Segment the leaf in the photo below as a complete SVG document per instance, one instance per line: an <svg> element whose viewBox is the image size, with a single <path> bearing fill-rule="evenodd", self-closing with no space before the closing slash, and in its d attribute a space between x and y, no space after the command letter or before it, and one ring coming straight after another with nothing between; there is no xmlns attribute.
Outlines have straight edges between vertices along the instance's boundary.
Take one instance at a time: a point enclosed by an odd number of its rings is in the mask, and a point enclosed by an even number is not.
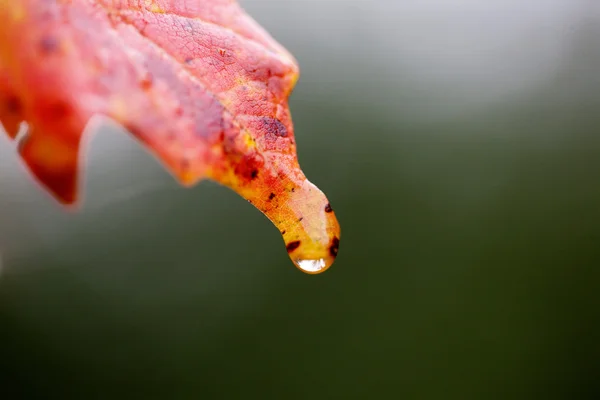
<svg viewBox="0 0 600 400"><path fill-rule="evenodd" d="M263 212L281 230L290 258L305 272L318 273L328 268L336 258L340 234L338 222L324 194L306 179L299 166L288 98L298 78L297 62L232 0L0 0L0 118L9 136L15 138L21 121L27 121L29 131L19 147L23 161L36 179L64 204L75 204L78 196L81 136L92 115L104 115L120 123L160 160L183 185L190 186L202 179L211 179L231 188Z"/></svg>

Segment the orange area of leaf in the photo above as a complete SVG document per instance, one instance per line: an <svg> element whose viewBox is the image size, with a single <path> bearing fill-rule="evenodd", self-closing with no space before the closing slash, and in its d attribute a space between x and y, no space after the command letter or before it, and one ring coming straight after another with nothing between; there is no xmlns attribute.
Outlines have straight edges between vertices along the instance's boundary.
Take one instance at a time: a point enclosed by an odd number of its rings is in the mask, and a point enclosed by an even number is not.
<svg viewBox="0 0 600 400"><path fill-rule="evenodd" d="M276 225L282 234L290 257L299 268L309 273L323 272L334 262L339 244L340 227L325 195L306 179L299 166L288 99L299 75L296 61L232 0L0 0L0 120L11 138L15 138L21 122L26 121L30 129L20 145L20 156L35 178L64 204L74 204L78 196L81 134L93 115L104 115L120 123L153 153L182 184L191 185L202 179L212 179L231 188L252 203Z"/></svg>

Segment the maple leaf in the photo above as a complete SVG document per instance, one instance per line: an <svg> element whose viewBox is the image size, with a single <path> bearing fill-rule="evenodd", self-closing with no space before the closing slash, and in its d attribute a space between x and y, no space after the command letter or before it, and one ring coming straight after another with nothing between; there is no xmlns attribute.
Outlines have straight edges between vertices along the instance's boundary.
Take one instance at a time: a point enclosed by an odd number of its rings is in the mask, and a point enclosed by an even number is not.
<svg viewBox="0 0 600 400"><path fill-rule="evenodd" d="M317 273L329 268L337 254L340 234L338 222L324 194L306 179L299 166L288 100L299 74L295 59L232 0L0 0L0 120L9 136L15 140L21 121L27 122L28 132L19 145L21 157L33 176L64 205L77 203L79 181L80 146L84 129L94 114L111 118L123 126L163 163L182 184L189 186L203 179L211 179L231 188L263 212L281 231L290 257L304 272Z"/></svg>

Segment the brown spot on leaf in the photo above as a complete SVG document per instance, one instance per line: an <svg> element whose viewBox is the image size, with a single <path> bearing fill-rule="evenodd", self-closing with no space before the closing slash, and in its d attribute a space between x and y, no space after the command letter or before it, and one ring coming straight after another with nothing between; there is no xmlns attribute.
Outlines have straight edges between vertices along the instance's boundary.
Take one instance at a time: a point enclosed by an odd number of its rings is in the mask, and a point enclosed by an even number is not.
<svg viewBox="0 0 600 400"><path fill-rule="evenodd" d="M52 36L44 36L40 41L40 51L44 54L49 54L53 53L58 50L59 47L59 43L58 39Z"/></svg>
<svg viewBox="0 0 600 400"><path fill-rule="evenodd" d="M276 196L274 193L270 193L269 198L269 200L273 200Z"/></svg>
<svg viewBox="0 0 600 400"><path fill-rule="evenodd" d="M301 242L299 241L295 241L288 243L286 246L287 252L290 253L297 249L300 246Z"/></svg>
<svg viewBox="0 0 600 400"><path fill-rule="evenodd" d="M287 129L280 120L275 118L265 117L262 120L263 128L267 135L279 137L287 137L288 133Z"/></svg>
<svg viewBox="0 0 600 400"><path fill-rule="evenodd" d="M325 212L327 213L331 213L333 210L329 203L325 206Z"/></svg>
<svg viewBox="0 0 600 400"><path fill-rule="evenodd" d="M338 253L339 246L339 242L340 242L338 237L334 237L331 242L329 249L330 254L334 257L336 257Z"/></svg>
<svg viewBox="0 0 600 400"><path fill-rule="evenodd" d="M235 161L234 171L235 175L246 181L253 181L259 176L260 172L263 167L264 163L263 159L259 155L255 153L244 155L240 158ZM227 137L225 140L228 141Z"/></svg>
<svg viewBox="0 0 600 400"><path fill-rule="evenodd" d="M72 109L70 105L62 100L58 100L45 105L39 109L39 112L42 117L49 120L55 120L64 119L71 115Z"/></svg>
<svg viewBox="0 0 600 400"><path fill-rule="evenodd" d="M5 104L5 108L8 113L14 114L18 114L21 112L22 108L22 104L19 98L15 96L11 96L6 100Z"/></svg>
<svg viewBox="0 0 600 400"><path fill-rule="evenodd" d="M152 86L153 82L152 77L150 74L145 75L140 81L140 86L142 89L143 90L149 90Z"/></svg>
<svg viewBox="0 0 600 400"><path fill-rule="evenodd" d="M51 108L52 112L58 116L60 117L64 117L70 114L71 112L71 106L65 102L60 101L55 103L51 106Z"/></svg>

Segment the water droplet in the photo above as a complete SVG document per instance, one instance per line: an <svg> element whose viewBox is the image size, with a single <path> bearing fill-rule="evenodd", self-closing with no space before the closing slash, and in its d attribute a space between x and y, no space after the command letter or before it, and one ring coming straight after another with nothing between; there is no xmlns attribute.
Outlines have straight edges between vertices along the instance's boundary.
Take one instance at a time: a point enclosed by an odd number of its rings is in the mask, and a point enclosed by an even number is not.
<svg viewBox="0 0 600 400"><path fill-rule="evenodd" d="M318 259L310 260L311 259L303 260L294 260L294 264L301 270L306 273L311 274L317 274L325 271L332 263L328 263L325 259L321 258L322 259Z"/></svg>

